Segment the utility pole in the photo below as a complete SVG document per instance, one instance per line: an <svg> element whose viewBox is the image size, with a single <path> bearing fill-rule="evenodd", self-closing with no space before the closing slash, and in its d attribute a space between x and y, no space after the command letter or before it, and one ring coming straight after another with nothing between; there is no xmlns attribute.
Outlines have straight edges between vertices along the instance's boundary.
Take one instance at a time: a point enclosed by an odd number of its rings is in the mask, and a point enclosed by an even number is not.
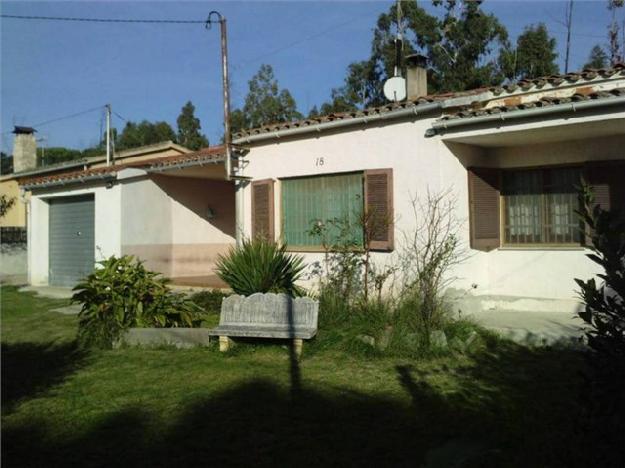
<svg viewBox="0 0 625 468"><path fill-rule="evenodd" d="M107 166L111 166L110 141L110 129L111 111L111 107L110 103L105 105L106 111L106 158Z"/></svg>
<svg viewBox="0 0 625 468"><path fill-rule="evenodd" d="M243 194L243 179L240 173L241 168L237 167L237 176L233 176L232 171L232 151L230 117L230 101L229 88L228 65L227 36L226 18L217 11L210 11L206 24L206 28L209 29L213 23L219 23L220 27L221 45L222 75L223 101L224 127L225 176L226 181L234 180L235 186L235 229L236 245L241 246L243 238L243 209L244 205ZM218 20L212 20L214 15Z"/></svg>
<svg viewBox="0 0 625 468"><path fill-rule="evenodd" d="M568 73L569 61L569 57L571 37L572 22L573 0L570 0L567 10L567 17L566 21L567 33L566 52L565 57L565 74Z"/></svg>

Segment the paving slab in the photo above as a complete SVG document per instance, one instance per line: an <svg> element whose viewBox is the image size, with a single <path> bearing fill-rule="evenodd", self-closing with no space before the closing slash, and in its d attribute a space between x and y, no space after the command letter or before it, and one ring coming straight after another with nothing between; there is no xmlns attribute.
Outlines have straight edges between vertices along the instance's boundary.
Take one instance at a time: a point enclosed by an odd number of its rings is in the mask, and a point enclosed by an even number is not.
<svg viewBox="0 0 625 468"><path fill-rule="evenodd" d="M575 314L558 312L498 310L490 310L472 314L475 321L481 325L497 332L521 344L538 345L582 345L584 341L584 333L587 327L584 321Z"/></svg>
<svg viewBox="0 0 625 468"><path fill-rule="evenodd" d="M51 312L55 312L60 313L66 315L78 315L82 307L80 304L74 304L54 309L51 309Z"/></svg>
<svg viewBox="0 0 625 468"><path fill-rule="evenodd" d="M19 292L33 292L40 296L49 298L60 299L68 299L72 297L73 293L71 288L56 287L46 286L25 286L21 288L20 287Z"/></svg>

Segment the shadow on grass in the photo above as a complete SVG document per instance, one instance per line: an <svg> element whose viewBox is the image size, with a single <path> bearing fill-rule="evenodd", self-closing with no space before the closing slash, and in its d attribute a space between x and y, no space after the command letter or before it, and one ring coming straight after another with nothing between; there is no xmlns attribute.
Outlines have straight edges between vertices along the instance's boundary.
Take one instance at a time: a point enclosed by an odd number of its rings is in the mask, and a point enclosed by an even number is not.
<svg viewBox="0 0 625 468"><path fill-rule="evenodd" d="M1 347L2 357L1 385L2 393L2 413L10 412L19 401L34 397L63 382L67 376L76 371L80 366L86 354L78 348L75 342L58 344L48 343L27 343L2 343Z"/></svg>
<svg viewBox="0 0 625 468"><path fill-rule="evenodd" d="M363 393L344 388L311 386L306 380L305 366L302 370L301 386L295 399L290 389L266 379L245 381L230 389L187 404L175 420L162 422L160 415L135 406L111 413L106 419L98 421L87 431L60 438L52 428L53 422L44 418L5 430L3 436L3 460L10 466L315 466L321 465L462 467L541 466L588 466L587 440L581 443L579 427L582 359L578 352L562 350L532 350L510 345L493 353L483 352L467 367L439 368L423 373L416 363L395 365L396 378L410 399ZM453 385L439 383L451 375Z"/></svg>

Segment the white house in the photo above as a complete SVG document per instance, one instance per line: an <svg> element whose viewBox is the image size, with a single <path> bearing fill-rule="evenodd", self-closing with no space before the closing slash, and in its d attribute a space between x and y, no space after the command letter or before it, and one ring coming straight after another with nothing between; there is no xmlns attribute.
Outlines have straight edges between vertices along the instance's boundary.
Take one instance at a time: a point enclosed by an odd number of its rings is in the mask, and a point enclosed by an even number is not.
<svg viewBox="0 0 625 468"><path fill-rule="evenodd" d="M451 191L456 199L455 216L465 224L458 234L471 256L451 273L456 279L447 293L462 298L457 306L468 312L485 309L574 311L579 307L573 278L589 278L599 271L586 255L575 212L578 206L575 185L582 175L594 186L598 201L604 208L625 208L625 65L605 70L590 70L521 82L515 85L436 96L419 97L426 75L422 69L410 70L407 101L357 112L265 126L236 135L233 145L239 155L235 180L228 180L223 148L217 147L186 154L128 160L115 165L58 174L44 174L18 179L23 189L32 191L28 213L29 233L29 283L36 285L72 285L93 268L95 261L111 255L133 254L146 261L146 265L185 285L220 286L214 273L215 258L234 244L237 233L250 237L261 234L287 242L291 250L302 253L309 263L322 259L319 241L307 233L315 220L338 218L373 208L393 222L386 228L375 230L373 261L385 265L401 256L403 234L415 229L412 200L429 192Z"/></svg>
<svg viewBox="0 0 625 468"><path fill-rule="evenodd" d="M510 310L575 311L579 307L573 278L589 278L599 271L587 257L577 218L578 199L575 188L582 174L594 186L598 201L603 207L625 209L625 65L606 70L590 70L527 81L510 86L432 97L410 96L410 89L424 89L424 82L410 84L408 101L357 112L266 126L236 135L234 143L249 150L238 174L251 178L251 183L240 186L243 194L242 224L246 236L261 234L286 241L292 250L303 253L308 262L321 260L319 241L307 234L311 221L348 215L355 208L362 210L374 205L395 221L386 231L376 233L374 261L384 263L401 254L401 236L416 226L411 201L414 196L423 197L427 190L435 192L451 190L457 199L457 218L466 222L459 236L470 248L470 258L453 271L457 279L448 293L463 297L461 307L467 310L502 308ZM409 76L425 77L422 71Z"/></svg>

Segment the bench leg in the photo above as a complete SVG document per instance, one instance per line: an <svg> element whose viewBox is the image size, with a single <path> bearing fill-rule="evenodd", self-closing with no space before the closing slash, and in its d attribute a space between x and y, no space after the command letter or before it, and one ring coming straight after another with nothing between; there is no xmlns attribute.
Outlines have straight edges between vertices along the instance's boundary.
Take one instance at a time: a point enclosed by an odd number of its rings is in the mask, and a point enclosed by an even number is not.
<svg viewBox="0 0 625 468"><path fill-rule="evenodd" d="M295 338L294 340L293 338L293 347L295 354L298 358L301 357L303 346L303 339L299 339Z"/></svg>
<svg viewBox="0 0 625 468"><path fill-rule="evenodd" d="M229 337L225 336L220 336L219 339L219 348L220 352L227 352L234 344L234 343Z"/></svg>

